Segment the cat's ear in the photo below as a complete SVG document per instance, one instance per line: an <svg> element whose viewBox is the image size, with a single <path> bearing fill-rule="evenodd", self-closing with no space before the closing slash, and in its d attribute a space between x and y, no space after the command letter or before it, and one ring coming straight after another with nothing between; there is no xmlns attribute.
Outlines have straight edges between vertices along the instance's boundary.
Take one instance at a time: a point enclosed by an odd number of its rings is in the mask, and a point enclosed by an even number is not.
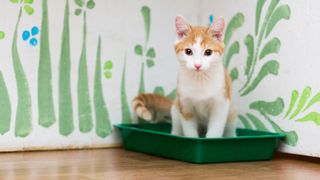
<svg viewBox="0 0 320 180"><path fill-rule="evenodd" d="M190 26L186 21L181 15L178 15L175 20L176 32L177 38L179 39L183 38L190 29Z"/></svg>
<svg viewBox="0 0 320 180"><path fill-rule="evenodd" d="M215 21L212 24L209 29L212 34L212 36L216 38L220 41L222 42L224 37L223 30L224 32L225 23L224 18L220 16L218 17L217 17Z"/></svg>

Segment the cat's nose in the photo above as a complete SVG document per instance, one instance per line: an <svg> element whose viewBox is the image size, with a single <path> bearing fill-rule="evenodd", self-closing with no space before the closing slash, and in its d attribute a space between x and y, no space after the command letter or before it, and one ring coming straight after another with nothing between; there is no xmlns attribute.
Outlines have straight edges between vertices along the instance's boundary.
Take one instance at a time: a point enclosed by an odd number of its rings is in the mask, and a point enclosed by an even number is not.
<svg viewBox="0 0 320 180"><path fill-rule="evenodd" d="M200 64L196 64L193 66L197 69L195 70L199 70L200 69L202 65Z"/></svg>

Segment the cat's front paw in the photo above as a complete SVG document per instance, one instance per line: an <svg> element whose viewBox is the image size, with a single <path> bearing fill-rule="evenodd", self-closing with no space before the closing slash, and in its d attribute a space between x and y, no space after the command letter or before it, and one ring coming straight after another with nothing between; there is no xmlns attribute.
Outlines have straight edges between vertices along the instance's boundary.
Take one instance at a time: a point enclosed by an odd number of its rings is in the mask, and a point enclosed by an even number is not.
<svg viewBox="0 0 320 180"><path fill-rule="evenodd" d="M183 136L182 132L181 131L177 131L176 129L176 131L172 130L171 133L172 135L179 136Z"/></svg>
<svg viewBox="0 0 320 180"><path fill-rule="evenodd" d="M220 134L216 133L207 133L205 137L208 138L222 138L223 136L223 135L219 133Z"/></svg>

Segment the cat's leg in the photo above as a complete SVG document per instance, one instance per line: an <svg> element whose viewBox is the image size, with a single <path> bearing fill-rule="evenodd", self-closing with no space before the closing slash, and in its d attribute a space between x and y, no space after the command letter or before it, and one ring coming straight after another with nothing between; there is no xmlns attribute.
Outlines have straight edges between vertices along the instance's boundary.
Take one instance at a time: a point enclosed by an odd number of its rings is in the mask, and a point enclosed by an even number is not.
<svg viewBox="0 0 320 180"><path fill-rule="evenodd" d="M182 129L182 133L184 136L191 137L199 137L198 132L198 127L197 122L193 113L193 107L189 100L187 99L180 99L175 102L172 109L171 110L173 111L172 116L177 116L172 118L178 119L178 121L173 121L174 125L173 123L173 126L177 127L172 131L181 130L177 128L181 128Z"/></svg>
<svg viewBox="0 0 320 180"><path fill-rule="evenodd" d="M235 137L236 135L237 118L237 111L234 105L231 105L229 113L227 119L226 125L225 127L223 136L226 137Z"/></svg>
<svg viewBox="0 0 320 180"><path fill-rule="evenodd" d="M192 118L188 119L185 119L182 115L181 118L181 122L184 136L191 137L195 137L195 138L199 137L198 130L198 124L196 120L197 119Z"/></svg>
<svg viewBox="0 0 320 180"><path fill-rule="evenodd" d="M171 112L172 124L171 134L179 136L182 136L183 135L181 122L180 119L179 113L175 105L173 104L171 108Z"/></svg>
<svg viewBox="0 0 320 180"><path fill-rule="evenodd" d="M182 127L182 131L184 136L191 137L199 137L198 130L198 125L196 119L196 118L193 113L193 107L191 102L187 99L180 99L180 101L176 101L175 106L179 116L180 123Z"/></svg>
<svg viewBox="0 0 320 180"><path fill-rule="evenodd" d="M230 105L229 101L224 100L220 100L215 102L213 108L212 108L210 113L207 132L206 137L209 138L215 138L222 137L223 135L227 119L229 113L229 109Z"/></svg>

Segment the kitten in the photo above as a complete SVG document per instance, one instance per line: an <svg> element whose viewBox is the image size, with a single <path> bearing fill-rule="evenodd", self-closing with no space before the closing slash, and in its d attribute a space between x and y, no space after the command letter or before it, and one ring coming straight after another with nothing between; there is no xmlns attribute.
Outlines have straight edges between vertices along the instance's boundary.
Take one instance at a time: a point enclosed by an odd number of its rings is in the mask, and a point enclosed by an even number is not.
<svg viewBox="0 0 320 180"><path fill-rule="evenodd" d="M177 16L175 21L177 40L175 44L175 51L180 65L177 86L177 98L173 101L166 97L154 94L142 94L136 97L133 101L133 107L137 115L142 118L149 121L160 121L165 117L171 115L172 121L172 129L171 133L175 135L181 135L191 137L203 137L212 138L226 136L235 136L235 109L231 103L231 80L227 71L224 67L222 61L222 56L224 52L223 32L225 24L223 17L218 17L210 27L192 26L186 22L182 16Z"/></svg>

